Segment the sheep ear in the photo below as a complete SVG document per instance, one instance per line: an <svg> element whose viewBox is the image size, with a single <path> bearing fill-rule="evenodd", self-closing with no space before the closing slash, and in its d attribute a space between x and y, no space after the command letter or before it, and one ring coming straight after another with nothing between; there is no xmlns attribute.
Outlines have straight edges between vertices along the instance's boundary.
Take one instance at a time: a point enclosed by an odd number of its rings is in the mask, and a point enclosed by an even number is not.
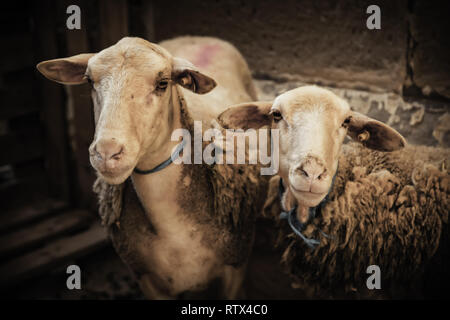
<svg viewBox="0 0 450 320"><path fill-rule="evenodd" d="M219 115L218 120L222 127L226 129L242 129L246 130L250 128L257 129L263 126L272 124L272 116L270 115L270 111L272 106L272 102L252 102L250 103L246 103L235 105L230 107Z"/></svg>
<svg viewBox="0 0 450 320"><path fill-rule="evenodd" d="M56 82L68 85L74 85L81 84L87 82L84 76L87 68L88 60L95 54L89 53L87 54L81 54L70 57L51 60L41 62L37 65L37 69L48 79Z"/></svg>
<svg viewBox="0 0 450 320"><path fill-rule="evenodd" d="M187 60L180 58L175 57L173 60L172 78L175 82L183 87L192 91L198 94L204 94L209 92L217 86L215 80L203 74L191 63Z"/></svg>
<svg viewBox="0 0 450 320"><path fill-rule="evenodd" d="M394 151L402 148L406 145L406 141L403 136L391 127L381 122L356 112L352 112L351 116L347 118L348 134L351 138L361 143L368 148L381 151Z"/></svg>

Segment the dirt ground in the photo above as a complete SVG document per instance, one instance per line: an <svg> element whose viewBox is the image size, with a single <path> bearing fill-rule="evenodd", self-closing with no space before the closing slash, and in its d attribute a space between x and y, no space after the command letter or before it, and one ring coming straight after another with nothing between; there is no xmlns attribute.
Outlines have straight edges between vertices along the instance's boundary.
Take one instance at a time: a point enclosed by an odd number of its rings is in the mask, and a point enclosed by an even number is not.
<svg viewBox="0 0 450 320"><path fill-rule="evenodd" d="M81 290L75 289L69 290L66 285L68 274L66 274L66 268L61 268L54 270L49 274L28 282L20 286L13 289L3 298L14 299L53 299L78 300L82 299L99 300L122 299L144 299L137 285L134 281L131 273L119 258L112 247L108 247L69 264L74 264L79 266L81 270Z"/></svg>

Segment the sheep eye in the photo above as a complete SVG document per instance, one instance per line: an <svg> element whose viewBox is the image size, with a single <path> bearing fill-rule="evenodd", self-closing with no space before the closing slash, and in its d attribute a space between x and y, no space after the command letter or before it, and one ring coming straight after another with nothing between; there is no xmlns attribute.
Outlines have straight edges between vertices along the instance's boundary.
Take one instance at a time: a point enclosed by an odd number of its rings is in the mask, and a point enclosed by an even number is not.
<svg viewBox="0 0 450 320"><path fill-rule="evenodd" d="M161 90L165 90L166 89L168 85L168 81L166 80L163 80L159 81L157 85L157 89Z"/></svg>
<svg viewBox="0 0 450 320"><path fill-rule="evenodd" d="M282 118L282 116L280 112L276 110L272 112L272 115L275 122L277 122L281 120Z"/></svg>

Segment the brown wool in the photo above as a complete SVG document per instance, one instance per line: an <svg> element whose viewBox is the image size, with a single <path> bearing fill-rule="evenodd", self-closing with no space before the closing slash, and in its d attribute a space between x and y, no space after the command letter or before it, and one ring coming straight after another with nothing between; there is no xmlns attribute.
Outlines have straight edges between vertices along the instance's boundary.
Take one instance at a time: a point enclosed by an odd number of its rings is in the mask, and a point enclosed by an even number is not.
<svg viewBox="0 0 450 320"><path fill-rule="evenodd" d="M446 149L422 146L408 146L401 150L387 153L370 150L356 143L344 145L339 162L339 168L329 200L319 216L304 231L305 237L320 239L320 244L316 250L311 250L295 235L285 222L278 219L281 209L278 198L278 185L279 177L273 177L270 182L269 193L264 209L265 215L274 219L278 225L279 233L277 245L285 249L282 259L282 263L288 273L292 276L295 286L302 288L316 297L328 297L345 296L355 291L364 292L367 277L366 268L372 264L380 265L386 289L409 286L422 276L429 266L428 262L438 252L441 234L449 231L448 221L449 201L449 175L447 170L450 159L450 149ZM320 230L333 238L329 239L321 234Z"/></svg>

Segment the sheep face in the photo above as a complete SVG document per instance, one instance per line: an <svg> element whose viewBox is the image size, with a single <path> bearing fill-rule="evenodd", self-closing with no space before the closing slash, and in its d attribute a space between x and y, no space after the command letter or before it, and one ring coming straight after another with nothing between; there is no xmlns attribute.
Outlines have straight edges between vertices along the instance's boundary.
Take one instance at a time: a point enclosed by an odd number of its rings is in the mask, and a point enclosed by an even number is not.
<svg viewBox="0 0 450 320"><path fill-rule="evenodd" d="M264 125L269 125L274 129L278 129L280 138L279 145L279 173L287 187L291 199L304 207L310 207L317 206L328 193L338 166L339 154L346 134L370 148L383 151L392 151L401 148L405 145L405 141L401 135L393 129L382 123L352 111L346 102L330 91L314 86L305 86L285 92L279 96L272 102L259 102L239 105L228 109L219 116L219 121L225 128L258 128Z"/></svg>
<svg viewBox="0 0 450 320"><path fill-rule="evenodd" d="M214 80L198 72L192 64L185 60L173 57L163 48L139 38L123 38L118 43L95 54L83 54L71 57L41 62L36 68L50 80L69 85L89 82L92 88L91 93L93 101L96 127L94 139L89 149L91 164L108 183L115 184L122 183L132 172L136 166L146 167L153 154L166 148L175 123L177 105L173 103L173 97L177 95L176 83L196 93L203 94L213 89L216 85ZM154 159L161 162L166 159ZM141 162L146 159L146 163Z"/></svg>
<svg viewBox="0 0 450 320"><path fill-rule="evenodd" d="M279 148L280 170L279 174L288 185L290 191L297 201L309 207L318 205L327 194L338 165L337 161L341 146L347 133L347 127L346 122L351 112L347 103L333 94L329 91L316 87L303 87L286 92L275 99L271 108L273 119L273 126L280 130L280 141Z"/></svg>

